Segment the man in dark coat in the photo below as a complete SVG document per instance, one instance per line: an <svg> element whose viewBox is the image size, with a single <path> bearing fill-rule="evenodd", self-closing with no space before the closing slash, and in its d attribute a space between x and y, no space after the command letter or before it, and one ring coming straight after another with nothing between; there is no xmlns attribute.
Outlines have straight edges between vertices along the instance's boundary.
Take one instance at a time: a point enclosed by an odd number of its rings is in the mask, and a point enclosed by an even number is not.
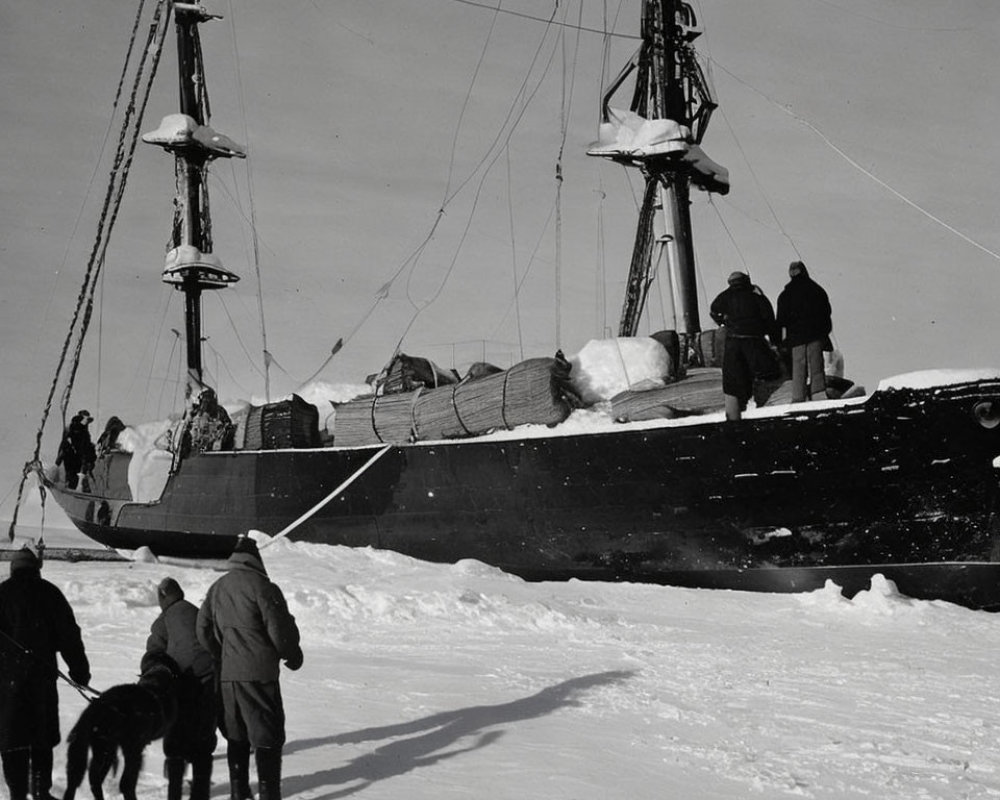
<svg viewBox="0 0 1000 800"><path fill-rule="evenodd" d="M752 284L747 273L736 271L728 277L728 287L713 300L710 309L712 319L727 330L723 358L723 390L725 397L727 420L739 420L753 392L755 382L776 379L779 373L777 361L768 343L776 344L778 332L772 305L760 288Z"/></svg>
<svg viewBox="0 0 1000 800"><path fill-rule="evenodd" d="M82 410L73 416L61 443L55 465L63 464L66 474L66 486L73 491L78 487L80 473L84 475L82 489L85 493L90 491L90 477L96 461L96 452L88 426L94 420L87 410Z"/></svg>
<svg viewBox="0 0 1000 800"><path fill-rule="evenodd" d="M25 548L16 553L11 561L9 579L0 584L0 755L10 800L26 800L29 790L34 800L51 800L53 749L60 740L57 682L58 675L57 654L61 655L69 670L69 678L82 686L90 682L90 670L80 631L69 603L57 587L40 576L41 563L30 549Z"/></svg>
<svg viewBox="0 0 1000 800"><path fill-rule="evenodd" d="M192 764L191 800L208 800L211 788L212 758L217 742L216 734L214 665L212 657L198 641L196 629L198 608L184 598L184 592L176 580L167 576L157 586L158 602L162 612L153 623L146 645L146 653L164 652L176 662L181 673L177 721L164 735L163 748L168 785L167 800L181 800L186 764Z"/></svg>
<svg viewBox="0 0 1000 800"><path fill-rule="evenodd" d="M228 561L228 572L211 586L199 611L197 623L198 639L214 658L219 680L221 705L220 729L227 740L227 757L230 775L231 800L246 800L251 797L249 782L249 756L252 748L255 754L260 800L281 800L281 758L285 735L285 719L278 678L280 660L291 670L298 670L303 662L299 631L280 588L269 580L255 542L242 535Z"/></svg>
<svg viewBox="0 0 1000 800"><path fill-rule="evenodd" d="M832 310L826 291L810 277L802 261L792 261L789 267L790 280L778 297L777 308L777 323L784 332L783 345L791 349L792 371L792 402L801 402L807 399L827 399L823 358L823 350L827 347L832 329Z"/></svg>

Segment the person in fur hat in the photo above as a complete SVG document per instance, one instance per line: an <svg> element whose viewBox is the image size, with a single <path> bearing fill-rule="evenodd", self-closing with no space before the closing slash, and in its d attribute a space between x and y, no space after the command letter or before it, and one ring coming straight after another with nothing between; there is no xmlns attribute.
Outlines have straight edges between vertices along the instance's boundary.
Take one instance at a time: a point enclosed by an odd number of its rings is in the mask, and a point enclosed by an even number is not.
<svg viewBox="0 0 1000 800"><path fill-rule="evenodd" d="M269 579L255 541L248 536L240 536L227 563L229 570L210 587L198 613L197 630L199 641L213 655L218 675L221 707L220 728L227 741L227 759L229 768L231 800L246 800L252 797L249 784L249 763L251 750L255 754L260 800L280 800L282 747L285 741L285 718L279 683L280 662L293 671L299 669L303 662L299 631L280 588Z"/></svg>
<svg viewBox="0 0 1000 800"><path fill-rule="evenodd" d="M79 628L71 607L60 589L40 576L41 562L30 549L25 548L15 553L10 563L10 578L0 584L0 757L10 800L26 800L29 791L34 800L51 800L53 749L60 741L57 681L59 677L57 655L61 655L69 670L70 680L85 686L91 681L90 668Z"/></svg>
<svg viewBox="0 0 1000 800"><path fill-rule="evenodd" d="M177 721L163 736L166 775L168 780L167 800L181 800L183 783L187 763L192 765L190 800L209 800L211 786L212 758L217 743L215 709L215 671L212 656L198 641L196 627L199 608L185 599L183 590L174 578L166 577L157 586L157 597L161 613L152 624L146 647L146 653L164 652L173 659L180 671Z"/></svg>

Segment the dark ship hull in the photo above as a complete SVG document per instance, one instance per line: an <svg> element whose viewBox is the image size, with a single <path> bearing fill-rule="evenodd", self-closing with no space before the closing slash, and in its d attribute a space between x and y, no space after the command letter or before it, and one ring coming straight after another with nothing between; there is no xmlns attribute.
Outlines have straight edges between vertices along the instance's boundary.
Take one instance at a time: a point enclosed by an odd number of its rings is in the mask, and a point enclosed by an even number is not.
<svg viewBox="0 0 1000 800"><path fill-rule="evenodd" d="M182 461L157 503L132 503L125 477L129 454L113 454L99 462L91 494L75 492L45 482L81 532L110 547L133 549L146 545L157 555L208 557L228 555L236 536L252 528L275 534L329 496L339 484L360 471L355 482L287 535L298 541L388 549L436 563L474 558L530 580L594 579L761 591L806 591L833 580L849 595L868 588L872 575L882 573L911 597L946 600L977 608L1000 608L1000 526L997 522L1000 378L930 388L881 390L863 401L801 405L732 423L690 420L614 426L611 431L526 438L487 438L393 446L365 470L377 447L201 453Z"/></svg>

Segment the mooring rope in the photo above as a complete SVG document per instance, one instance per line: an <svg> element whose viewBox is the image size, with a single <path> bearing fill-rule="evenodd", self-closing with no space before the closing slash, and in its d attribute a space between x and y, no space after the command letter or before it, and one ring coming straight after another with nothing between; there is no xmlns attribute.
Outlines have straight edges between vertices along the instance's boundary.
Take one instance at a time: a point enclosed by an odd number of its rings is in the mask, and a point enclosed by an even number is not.
<svg viewBox="0 0 1000 800"><path fill-rule="evenodd" d="M262 548L268 546L274 541L285 536L311 517L330 502L336 498L392 448L393 444L386 444L379 450L360 468L339 485L328 495L322 500L263 544Z"/></svg>

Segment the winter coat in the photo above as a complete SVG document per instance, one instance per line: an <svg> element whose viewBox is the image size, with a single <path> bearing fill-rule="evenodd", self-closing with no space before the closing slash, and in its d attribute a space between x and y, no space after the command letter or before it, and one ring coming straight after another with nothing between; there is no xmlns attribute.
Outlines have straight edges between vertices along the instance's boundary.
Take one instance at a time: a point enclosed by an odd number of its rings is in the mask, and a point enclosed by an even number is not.
<svg viewBox="0 0 1000 800"><path fill-rule="evenodd" d="M791 346L805 345L810 342L825 340L832 331L832 310L826 291L809 276L803 266L801 273L792 277L779 296L777 304L777 325L785 331L784 344Z"/></svg>
<svg viewBox="0 0 1000 800"><path fill-rule="evenodd" d="M727 336L748 337L768 337L773 343L777 341L777 331L773 307L760 288L747 282L731 285L714 299L710 307L711 318L718 324L726 327Z"/></svg>
<svg viewBox="0 0 1000 800"><path fill-rule="evenodd" d="M196 629L199 608L184 599L178 599L166 608L153 623L146 645L146 652L166 652L178 665L182 673L190 674L204 682L212 680L214 670L214 663L211 655L198 640Z"/></svg>
<svg viewBox="0 0 1000 800"><path fill-rule="evenodd" d="M246 553L234 553L228 560L229 571L211 586L198 613L197 632L199 641L214 657L221 681L243 681L270 682L279 679L279 661L286 660L291 668L298 668L302 660L299 630L279 587L270 581L259 557Z"/></svg>
<svg viewBox="0 0 1000 800"><path fill-rule="evenodd" d="M90 670L80 631L69 603L57 586L41 578L38 568L18 570L0 585L0 751L30 746L52 748L60 741L57 683L57 654L61 655L68 668L70 679L85 685L90 681Z"/></svg>

